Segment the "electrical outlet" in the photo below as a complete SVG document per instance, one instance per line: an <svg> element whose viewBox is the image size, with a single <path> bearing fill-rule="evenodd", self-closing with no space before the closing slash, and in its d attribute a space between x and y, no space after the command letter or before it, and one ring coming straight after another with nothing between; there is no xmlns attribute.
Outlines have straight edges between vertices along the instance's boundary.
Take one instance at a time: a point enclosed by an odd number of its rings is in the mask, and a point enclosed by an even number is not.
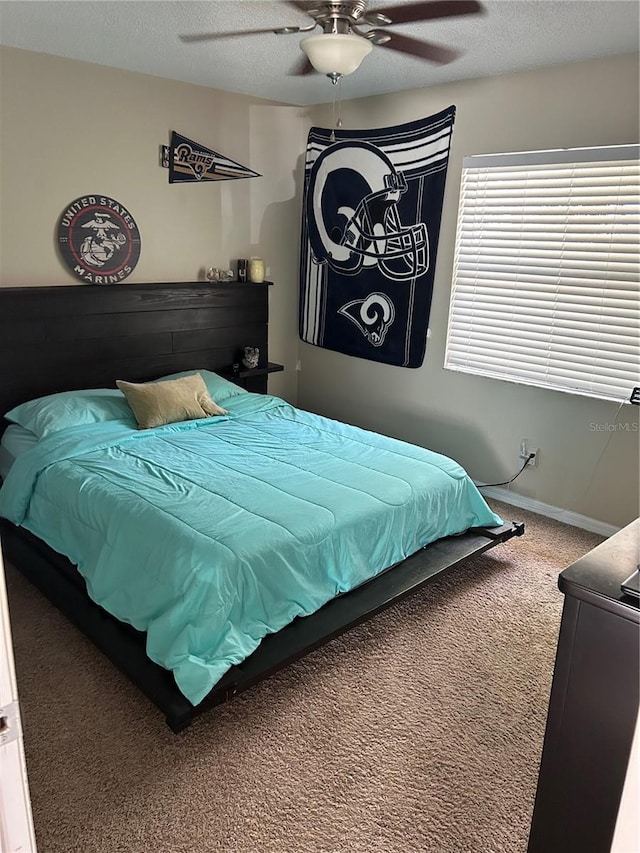
<svg viewBox="0 0 640 853"><path fill-rule="evenodd" d="M527 439L522 439L520 445L519 459L522 465L526 460L526 467L537 467L539 457L540 449L531 447ZM529 458L533 453L533 457L529 459Z"/></svg>

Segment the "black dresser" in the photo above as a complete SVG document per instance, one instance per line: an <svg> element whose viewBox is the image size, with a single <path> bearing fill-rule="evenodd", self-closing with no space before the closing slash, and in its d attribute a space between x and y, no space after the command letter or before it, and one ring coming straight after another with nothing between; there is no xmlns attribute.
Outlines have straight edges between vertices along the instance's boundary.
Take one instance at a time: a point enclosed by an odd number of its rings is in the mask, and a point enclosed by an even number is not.
<svg viewBox="0 0 640 853"><path fill-rule="evenodd" d="M640 612L637 599L623 594L619 585L637 568L639 559L640 520L636 520L563 571L559 577L559 587L565 597L528 853L609 853L627 770L639 703L640 641Z"/></svg>

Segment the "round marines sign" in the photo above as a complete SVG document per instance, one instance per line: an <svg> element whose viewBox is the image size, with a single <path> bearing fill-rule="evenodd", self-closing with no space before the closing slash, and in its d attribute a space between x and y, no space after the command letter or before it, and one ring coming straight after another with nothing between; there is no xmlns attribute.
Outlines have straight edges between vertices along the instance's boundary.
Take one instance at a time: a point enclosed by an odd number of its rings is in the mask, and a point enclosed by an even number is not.
<svg viewBox="0 0 640 853"><path fill-rule="evenodd" d="M61 215L58 227L58 241L64 261L75 276L85 282L100 285L117 284L130 275L138 262L141 246L140 233L132 216L122 204L106 196L88 195L74 200Z"/></svg>

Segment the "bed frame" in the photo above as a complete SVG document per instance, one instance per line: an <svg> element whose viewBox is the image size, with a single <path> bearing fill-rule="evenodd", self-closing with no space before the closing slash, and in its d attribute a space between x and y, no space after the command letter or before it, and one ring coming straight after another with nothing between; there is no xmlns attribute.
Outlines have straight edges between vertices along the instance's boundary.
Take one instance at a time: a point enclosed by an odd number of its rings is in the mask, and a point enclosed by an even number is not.
<svg viewBox="0 0 640 853"><path fill-rule="evenodd" d="M135 381L151 380L172 372L200 367L220 371L228 370L246 345L260 347L262 365L268 362L268 284L240 284L163 283L98 287L89 285L0 289L0 349L5 350L0 361L0 413L32 398L59 391L91 387L113 387L116 379ZM298 618L277 633L266 636L251 657L228 671L203 701L194 707L179 691L171 673L150 661L145 652L145 635L109 615L88 597L83 579L70 562L27 531L1 519L0 528L4 556L43 593L127 675L165 715L167 723L176 734L190 724L195 715L230 698L424 586L437 575L525 531L522 522L489 529L480 528L435 542L363 585L331 601L309 617ZM266 374L261 389L266 392Z"/></svg>

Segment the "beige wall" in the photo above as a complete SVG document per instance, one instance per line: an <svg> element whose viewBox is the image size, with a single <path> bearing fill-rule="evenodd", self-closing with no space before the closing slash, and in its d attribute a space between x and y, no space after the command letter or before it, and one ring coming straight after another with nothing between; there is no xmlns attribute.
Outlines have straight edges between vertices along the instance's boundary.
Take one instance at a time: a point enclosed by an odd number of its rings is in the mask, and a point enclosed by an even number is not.
<svg viewBox="0 0 640 853"><path fill-rule="evenodd" d="M638 142L638 56L624 56L505 76L456 83L343 103L342 116L345 128L383 127L428 116L454 103L457 107L437 264L427 354L423 368L413 370L387 366L300 344L302 367L298 389L298 405L436 449L458 459L474 478L486 483L506 480L518 469L519 440L524 437L541 450L538 469L527 469L511 488L520 495L615 525L622 525L638 515L638 408L591 400L442 370L454 252L458 194L463 156L482 153ZM331 112L328 106L315 109L312 117L315 124L330 126Z"/></svg>
<svg viewBox="0 0 640 853"><path fill-rule="evenodd" d="M270 359L285 364L285 372L270 378L270 391L296 402L297 239L300 203L295 168L304 143L300 109L192 85L3 46L0 50L0 286L79 284L58 257L55 236L58 217L73 199L93 192L112 197L129 209L140 229L142 245L140 260L127 282L190 281L201 279L206 266L227 267L239 257L263 256L270 268L271 290ZM167 144L173 129L263 174L261 178L205 184L168 185L168 172L158 166L160 144Z"/></svg>
<svg viewBox="0 0 640 853"><path fill-rule="evenodd" d="M269 391L310 409L428 446L459 459L476 479L494 482L514 474L521 437L541 448L539 469L526 471L512 487L515 493L620 526L638 513L638 409L585 399L447 372L442 369L462 156L486 152L630 142L638 140L638 56L608 59L345 102L342 116L346 127L382 127L425 116L456 103L457 115L446 193L426 361L420 370L396 368L345 356L297 342L297 274L302 171L306 132L310 123L331 124L331 106L305 110L172 81L10 48L0 48L0 285L77 284L56 254L55 227L62 209L76 197L95 191L110 196L130 207L142 234L142 254L131 281L195 280L206 265L226 266L239 256L263 255L275 284L271 291L270 358L285 364L286 372L270 377ZM167 173L157 165L159 145L168 143L172 128L262 173L262 178L205 185L168 186ZM294 372L298 355L302 361L302 373Z"/></svg>

